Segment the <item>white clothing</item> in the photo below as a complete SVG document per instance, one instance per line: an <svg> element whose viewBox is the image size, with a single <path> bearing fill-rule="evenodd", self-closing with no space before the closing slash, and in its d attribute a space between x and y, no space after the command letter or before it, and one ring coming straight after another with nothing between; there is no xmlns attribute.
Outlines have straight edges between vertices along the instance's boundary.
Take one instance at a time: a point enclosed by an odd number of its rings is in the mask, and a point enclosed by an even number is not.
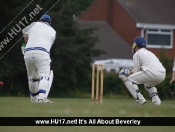
<svg viewBox="0 0 175 132"><path fill-rule="evenodd" d="M56 37L56 31L49 25L47 24L49 23L39 22L34 22L29 25L30 26L25 27L22 31L24 35L24 36L28 36L28 40L25 50L25 54L30 54L37 53L44 54L48 55L53 44ZM29 51L31 52L28 52ZM43 52L44 51L46 52Z"/></svg>
<svg viewBox="0 0 175 132"><path fill-rule="evenodd" d="M165 73L166 70L165 69L162 64L156 56L151 52L144 48L139 49L134 55L133 58L134 63L134 67L133 72L135 73L142 70L148 70L154 74L155 74L155 75L160 73L161 72Z"/></svg>
<svg viewBox="0 0 175 132"><path fill-rule="evenodd" d="M51 60L50 60L49 56L44 56L43 54L39 54L35 53L36 54L29 54L24 56L25 64L27 69L27 73L29 81L29 89L32 95L37 93L39 90L43 90L45 92L43 93L39 93L39 94L41 98L47 98L48 94L48 93L50 90L49 82L50 70L50 64ZM31 95L31 99L35 98L35 96L33 97ZM35 80L37 79L40 81L32 81ZM36 97L40 97L38 96L36 96Z"/></svg>
<svg viewBox="0 0 175 132"><path fill-rule="evenodd" d="M50 73L50 64L51 60L49 56L43 56L45 55L34 53L36 54L32 54L26 55L24 57L25 63L27 70L28 77L31 78L35 79L45 76L43 77L48 77Z"/></svg>
<svg viewBox="0 0 175 132"><path fill-rule="evenodd" d="M51 63L50 54L50 50L55 40L56 36L56 32L48 23L42 22L34 22L22 30L24 36L28 37L28 41L26 47L24 51L24 58L27 71L27 73L29 80L29 88L31 95L31 101L34 100L40 100L47 99L50 89L53 78L50 79L50 71L51 73L50 66L50 61Z"/></svg>
<svg viewBox="0 0 175 132"><path fill-rule="evenodd" d="M128 77L128 79L132 82L136 83L137 84L143 84L148 87L151 87L156 85L160 83L165 79L166 71L162 64L156 56L151 52L144 48L140 48L133 56L134 64L133 74Z"/></svg>
<svg viewBox="0 0 175 132"><path fill-rule="evenodd" d="M163 66L162 64L156 56L151 52L144 48L140 48L133 56L134 64L133 74L132 74L127 77L127 76L124 69L121 70L119 74L119 78L122 80L129 91L139 104L144 104L146 101L142 94L140 92L136 84L143 84L149 95L152 99L152 103L156 105L160 105L161 103L161 101L159 97L158 96L157 88L154 86L162 82L165 78L166 74L166 70Z"/></svg>
<svg viewBox="0 0 175 132"><path fill-rule="evenodd" d="M127 78L132 82L133 82L137 84L143 84L147 87L152 87L162 82L165 78L165 73L161 72L160 73L155 75L151 72L148 70L146 71L140 71L132 74Z"/></svg>

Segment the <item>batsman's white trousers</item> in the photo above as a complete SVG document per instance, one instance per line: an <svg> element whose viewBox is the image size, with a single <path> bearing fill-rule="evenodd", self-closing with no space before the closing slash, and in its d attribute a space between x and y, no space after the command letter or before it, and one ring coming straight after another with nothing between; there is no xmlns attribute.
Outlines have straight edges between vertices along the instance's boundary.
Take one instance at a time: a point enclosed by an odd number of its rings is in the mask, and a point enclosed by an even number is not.
<svg viewBox="0 0 175 132"><path fill-rule="evenodd" d="M30 54L24 55L24 58L27 71L27 74L29 78L38 79L41 77L49 77L50 71L50 64L51 60L49 54L48 56L43 54L32 53L34 54Z"/></svg>
<svg viewBox="0 0 175 132"><path fill-rule="evenodd" d="M144 71L140 71L133 74L128 77L128 79L132 82L136 83L137 84L143 84L147 87L152 87L160 83L165 79L166 73L167 72L156 72L156 74L154 74L148 70Z"/></svg>

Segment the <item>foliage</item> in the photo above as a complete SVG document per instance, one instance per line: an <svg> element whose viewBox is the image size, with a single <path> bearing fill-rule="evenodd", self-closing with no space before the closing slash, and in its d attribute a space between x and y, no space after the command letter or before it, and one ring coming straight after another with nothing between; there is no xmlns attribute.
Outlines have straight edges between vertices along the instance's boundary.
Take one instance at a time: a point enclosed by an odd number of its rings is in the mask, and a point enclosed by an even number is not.
<svg viewBox="0 0 175 132"><path fill-rule="evenodd" d="M93 50L94 45L98 42L98 38L93 36L93 29L80 30L77 23L74 21L72 16L77 12L82 12L77 8L76 10L72 10L73 6L75 6L77 2L83 3L79 0L73 2L69 0L64 0L55 5L55 7L48 12L52 19L52 27L57 31L57 35L56 40L51 50L51 60L52 58L51 68L54 72L53 88L50 94L52 96L66 96L68 93L68 91L77 91L76 87L77 88L82 91L84 87L89 87L90 80L89 75L91 71L90 68L90 64L93 60L91 58L99 55L103 52L100 50ZM1 89L1 94L6 95L14 95L14 96L19 94L28 96L27 74L24 61L23 56L21 52L21 44L25 41L21 40L5 55L5 56L1 61L0 68L1 70L0 75L0 79L4 82L4 86ZM7 0L2 9L2 14L6 14L3 16L7 16L8 10L16 12L10 12L8 20L12 20L16 15L16 13L21 11L24 8L22 3L24 3L22 0L19 0L15 2L10 2ZM39 0L40 3L48 7L51 1L47 1ZM1 22L1 28L6 25L6 21L2 20ZM22 18L16 18L15 21L18 21ZM7 50L10 48L9 45L6 45ZM36 20L39 20L40 16L37 16ZM9 29L13 27L13 25L8 27ZM25 4L28 2L30 1L25 1ZM32 7L36 5L33 3ZM17 3L20 6L16 6ZM28 11L31 9L25 9Z"/></svg>
<svg viewBox="0 0 175 132"><path fill-rule="evenodd" d="M49 97L86 97L90 96L91 90L91 67L92 57L101 55L104 51L92 49L99 40L96 36L95 38L93 34L94 29L79 30L77 23L73 19L74 15L78 16L95 0L88 0L84 1L80 0L61 0L55 7L47 13L52 16L52 27L57 31L57 35L56 40L51 50L51 60L52 58L51 68L54 72L54 78L52 88ZM4 86L0 87L0 94L4 96L29 96L28 83L27 74L24 61L23 56L21 52L21 44L25 41L20 40L6 55L1 61L0 66L1 71L0 74L0 81L4 81ZM105 72L104 79L104 94L106 97L123 98L128 98L132 97L121 80L118 78L118 74L113 72L109 73ZM169 84L171 77L172 72L173 60L166 57L166 51L162 48L160 55L160 60L167 71L165 80L161 84L157 85L158 91L161 99L170 99L174 98L175 87L175 83ZM18 0L16 1L6 0L6 2L0 5L2 13L4 17L0 23L0 29L2 29L6 24L8 22L14 18L16 14L16 12L20 12L27 3L27 1ZM148 94L142 85L139 85L140 90L145 97L149 98ZM37 0L45 5L49 5L51 1ZM20 20L20 17L15 19L16 22ZM3 38L5 33L0 37ZM9 47L7 44L7 50ZM7 27L11 28L12 26Z"/></svg>
<svg viewBox="0 0 175 132"><path fill-rule="evenodd" d="M172 73L172 69L174 60L170 58L167 57L166 49L160 49L160 55L159 59L163 66L165 67L166 71L167 74L171 74Z"/></svg>
<svg viewBox="0 0 175 132"><path fill-rule="evenodd" d="M83 12L87 9L88 5L89 7L91 3L95 1L93 0L67 0L69 1L72 8L70 9L75 13L72 15L77 16L79 16L83 14Z"/></svg>
<svg viewBox="0 0 175 132"><path fill-rule="evenodd" d="M174 83L170 84L169 82L170 82L172 76L172 72L173 64L174 60L169 58L168 58L166 54L167 54L165 49L161 49L160 51L160 55L159 59L164 67L165 67L166 71L166 77L164 81L156 87L160 88L158 89L159 91L159 95L163 98L172 98L174 99L175 88L175 84Z"/></svg>

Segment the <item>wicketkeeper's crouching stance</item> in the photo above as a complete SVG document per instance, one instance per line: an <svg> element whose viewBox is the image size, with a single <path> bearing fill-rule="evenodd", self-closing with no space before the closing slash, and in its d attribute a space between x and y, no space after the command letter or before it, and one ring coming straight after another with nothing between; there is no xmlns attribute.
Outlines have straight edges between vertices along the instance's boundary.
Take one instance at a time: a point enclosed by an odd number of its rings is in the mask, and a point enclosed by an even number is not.
<svg viewBox="0 0 175 132"><path fill-rule="evenodd" d="M134 68L131 70L124 68L119 72L119 77L124 83L127 88L131 94L135 99L137 104L142 104L146 103L146 100L140 92L138 87L137 84L144 84L144 86L145 88L152 100L152 103L156 105L160 105L161 103L161 101L158 95L158 92L155 86L156 85L162 82L165 78L166 74L166 70L163 66L162 64L156 56L151 52L146 49L146 42L144 38L140 37L136 37L133 43L132 50L134 54L133 57L134 64Z"/></svg>
<svg viewBox="0 0 175 132"><path fill-rule="evenodd" d="M21 48L24 55L24 58L27 71L28 80L29 88L30 92L31 102L52 103L51 101L47 99L52 84L53 76L53 72L50 68L50 61L51 63L50 54L50 50L55 40L56 36L56 31L50 26L51 22L51 19L49 15L43 15L40 20L40 22L34 22L28 26L23 29L22 31L24 35L24 39L27 44L25 48Z"/></svg>

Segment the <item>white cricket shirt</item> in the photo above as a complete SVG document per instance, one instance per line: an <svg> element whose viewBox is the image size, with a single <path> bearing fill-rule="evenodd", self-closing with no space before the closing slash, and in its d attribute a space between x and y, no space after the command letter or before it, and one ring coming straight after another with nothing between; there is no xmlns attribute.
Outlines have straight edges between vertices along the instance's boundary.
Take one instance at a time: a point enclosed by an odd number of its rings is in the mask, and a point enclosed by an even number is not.
<svg viewBox="0 0 175 132"><path fill-rule="evenodd" d="M134 67L133 71L134 73L138 71L144 70L148 70L152 72L154 74L161 72L165 72L166 70L163 66L161 62L159 60L152 52L147 50L148 49L142 48L140 49L133 55Z"/></svg>
<svg viewBox="0 0 175 132"><path fill-rule="evenodd" d="M47 56L50 52L50 50L55 40L56 36L56 32L48 23L42 22L34 22L29 25L30 26L25 27L22 31L24 35L25 36L27 37L28 35L28 40L25 50L25 54L29 54L36 53L47 54Z"/></svg>

